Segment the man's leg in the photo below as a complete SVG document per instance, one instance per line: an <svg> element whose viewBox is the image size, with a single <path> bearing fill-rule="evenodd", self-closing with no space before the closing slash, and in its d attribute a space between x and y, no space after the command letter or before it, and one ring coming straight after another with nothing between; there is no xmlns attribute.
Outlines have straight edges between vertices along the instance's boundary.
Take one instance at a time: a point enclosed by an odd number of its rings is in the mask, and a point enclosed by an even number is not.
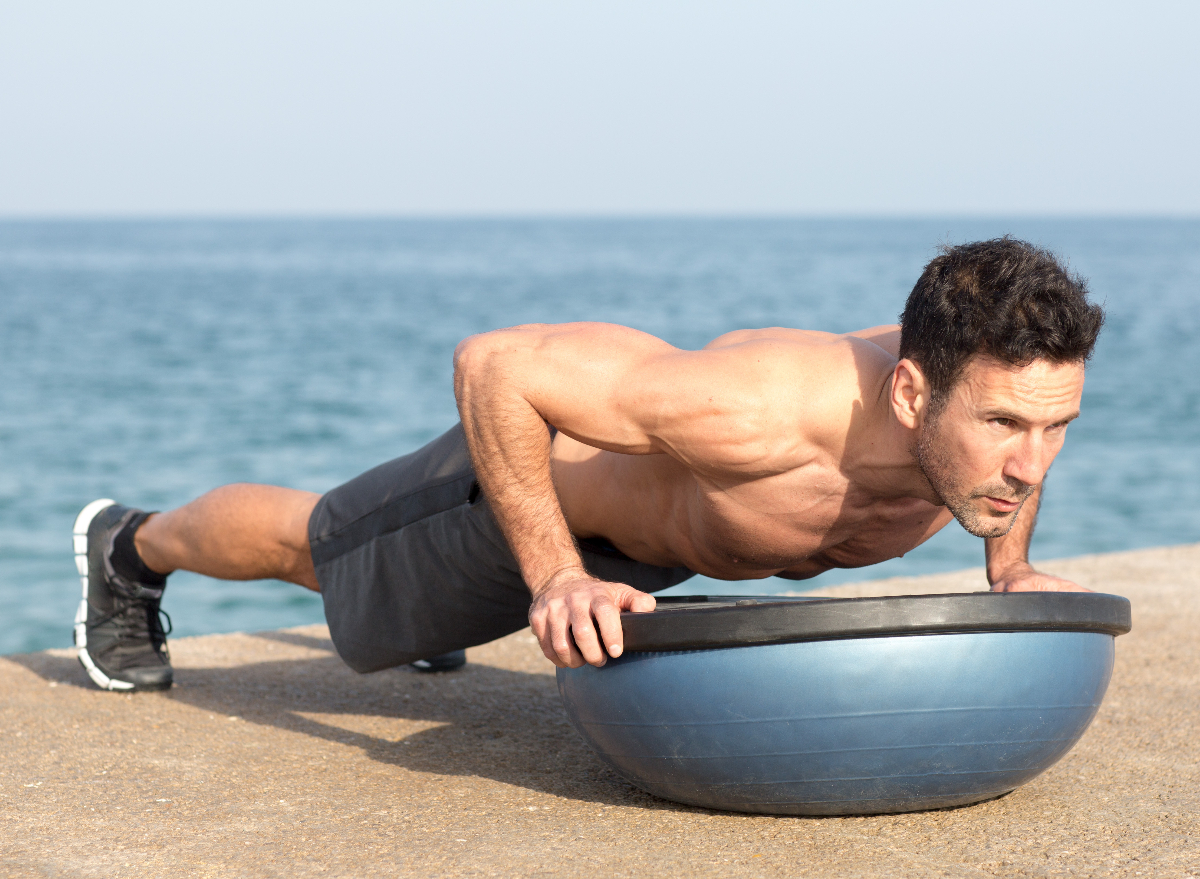
<svg viewBox="0 0 1200 879"><path fill-rule="evenodd" d="M89 504L76 523L76 552L84 582L84 598L75 624L80 660L98 686L119 690L156 690L171 686L173 677L158 608L167 575L179 569L227 580L280 579L320 592L308 535L309 519L322 494L264 485L236 484L218 488L183 506L169 512L148 514L105 501ZM412 663L419 671L446 671L461 667L467 659L461 650Z"/></svg>
<svg viewBox="0 0 1200 879"><path fill-rule="evenodd" d="M148 568L163 575L182 569L226 580L280 579L320 592L314 570L308 535L308 521L321 494L265 485L235 484L218 488L175 510L151 515L136 531L132 538L138 555Z"/></svg>
<svg viewBox="0 0 1200 879"><path fill-rule="evenodd" d="M307 535L308 520L320 494L266 486L241 484L217 489L178 509L153 515L103 499L87 505L77 518L74 530L74 550L84 592L73 630L79 658L92 680L104 689L130 691L170 688L173 679L160 605L168 573L182 569L230 580L277 578L319 591Z"/></svg>

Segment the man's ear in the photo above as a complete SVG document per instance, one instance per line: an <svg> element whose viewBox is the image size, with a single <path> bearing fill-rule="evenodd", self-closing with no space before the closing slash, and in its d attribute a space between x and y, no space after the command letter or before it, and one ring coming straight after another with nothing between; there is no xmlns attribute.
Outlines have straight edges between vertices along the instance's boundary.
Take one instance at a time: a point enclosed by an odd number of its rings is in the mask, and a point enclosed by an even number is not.
<svg viewBox="0 0 1200 879"><path fill-rule="evenodd" d="M918 365L912 360L906 358L900 360L894 367L891 392L891 404L898 421L907 429L915 429L922 423L923 415L929 406L930 389L926 378Z"/></svg>

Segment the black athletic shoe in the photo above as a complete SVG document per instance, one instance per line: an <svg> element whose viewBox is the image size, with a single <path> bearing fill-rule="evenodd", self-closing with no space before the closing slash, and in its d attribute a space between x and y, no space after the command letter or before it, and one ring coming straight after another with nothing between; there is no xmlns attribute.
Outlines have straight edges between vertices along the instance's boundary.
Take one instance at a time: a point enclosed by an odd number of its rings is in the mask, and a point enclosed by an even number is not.
<svg viewBox="0 0 1200 879"><path fill-rule="evenodd" d="M409 664L414 669L421 672L441 672L457 670L467 663L465 650L458 650L427 659L419 660Z"/></svg>
<svg viewBox="0 0 1200 879"><path fill-rule="evenodd" d="M167 689L172 685L173 677L164 631L160 617L160 602L164 587L139 583L117 574L111 560L115 538L134 517L144 515L141 511L122 506L109 499L101 499L88 504L77 517L73 531L73 547L82 585L82 600L75 619L74 636L80 662L97 685L104 689L129 692Z"/></svg>

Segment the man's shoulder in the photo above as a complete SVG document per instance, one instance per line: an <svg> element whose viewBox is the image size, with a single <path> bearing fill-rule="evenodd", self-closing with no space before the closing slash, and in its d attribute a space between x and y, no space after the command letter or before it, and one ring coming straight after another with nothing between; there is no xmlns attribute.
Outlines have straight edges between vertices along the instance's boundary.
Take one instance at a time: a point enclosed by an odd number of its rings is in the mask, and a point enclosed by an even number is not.
<svg viewBox="0 0 1200 879"><path fill-rule="evenodd" d="M881 351L894 362L898 358L899 325L881 325L846 333L838 333L782 327L736 330L717 337L705 346L705 350L717 350L734 348L775 349L780 353L795 357L837 361L840 357L867 356L878 357Z"/></svg>
<svg viewBox="0 0 1200 879"><path fill-rule="evenodd" d="M835 401L869 386L874 387L883 375L890 373L896 361L895 354L890 350L895 340L890 334L891 327L877 327L855 333L843 334L785 328L773 328L734 331L715 339L703 350L720 353L744 364L754 372L772 376L780 383L795 381L811 389L819 388Z"/></svg>
<svg viewBox="0 0 1200 879"><path fill-rule="evenodd" d="M799 350L804 349L818 349L844 337L837 334L827 332L785 327L767 327L735 330L724 334L714 339L705 346L705 350L716 350L743 346L770 345Z"/></svg>
<svg viewBox="0 0 1200 879"><path fill-rule="evenodd" d="M726 390L722 402L724 444L737 451L728 458L757 462L747 469L759 474L780 473L840 455L857 414L872 404L895 364L895 358L879 345L857 336L780 328L745 330L719 337L704 350L723 360L721 374Z"/></svg>

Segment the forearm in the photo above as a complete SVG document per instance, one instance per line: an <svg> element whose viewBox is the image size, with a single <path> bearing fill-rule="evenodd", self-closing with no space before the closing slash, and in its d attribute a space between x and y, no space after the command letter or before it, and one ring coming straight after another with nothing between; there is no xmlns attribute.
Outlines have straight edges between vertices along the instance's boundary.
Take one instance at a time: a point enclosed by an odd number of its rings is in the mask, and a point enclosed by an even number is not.
<svg viewBox="0 0 1200 879"><path fill-rule="evenodd" d="M521 359L521 351L499 351L491 345L462 345L455 356L455 392L468 446L479 484L514 554L527 585L535 596L562 574L583 571L582 562L561 509L553 483L550 459L552 438L542 415L528 402L519 384L505 379L514 373L513 359Z"/></svg>
<svg viewBox="0 0 1200 879"><path fill-rule="evenodd" d="M1043 489L1044 481L1025 503L1008 535L986 540L987 577L994 592L1052 591L1092 591L1071 581L1036 571L1028 561L1030 543L1034 530Z"/></svg>
<svg viewBox="0 0 1200 879"><path fill-rule="evenodd" d="M1029 549L1036 524L1044 483L1039 485L1025 502L1008 534L1002 537L988 538L985 542L985 551L987 575L990 584L994 585L1010 576L1013 569L1022 565L1028 566Z"/></svg>

